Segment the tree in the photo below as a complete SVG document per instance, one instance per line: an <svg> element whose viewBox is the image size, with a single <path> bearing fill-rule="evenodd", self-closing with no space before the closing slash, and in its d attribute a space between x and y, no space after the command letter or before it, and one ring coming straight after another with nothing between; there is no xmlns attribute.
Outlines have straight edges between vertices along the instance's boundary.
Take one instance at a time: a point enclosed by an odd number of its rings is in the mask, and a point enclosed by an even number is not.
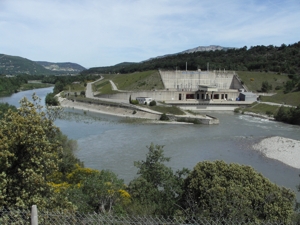
<svg viewBox="0 0 300 225"><path fill-rule="evenodd" d="M20 101L21 106L16 112L9 110L0 121L0 193L0 206L8 208L9 207L28 208L35 203L40 209L47 208L55 208L59 207L67 209L73 209L73 205L65 199L62 199L56 194L48 183L48 176L58 169L59 158L58 155L62 151L62 147L56 139L57 134L61 131L54 124L52 119L54 114L44 112L38 102L40 99L35 95L33 95L33 103L29 101L25 98Z"/></svg>
<svg viewBox="0 0 300 225"><path fill-rule="evenodd" d="M79 164L75 164L76 168L67 175L65 180L61 180L59 175L58 178L60 179L52 179L56 182L51 182L51 186L55 188L56 192L58 192L63 196L67 197L71 202L77 206L78 211L82 212L97 213L115 213L124 212L124 208L130 201L130 197L129 193L125 190L126 186L124 184L123 180L118 178L117 175L112 172L105 170L100 171L88 168L81 167Z"/></svg>
<svg viewBox="0 0 300 225"><path fill-rule="evenodd" d="M153 100L148 104L151 106L156 106L156 102L157 101Z"/></svg>
<svg viewBox="0 0 300 225"><path fill-rule="evenodd" d="M0 103L0 119L2 119L5 114L6 113L10 110L15 111L17 111L17 108L14 106L10 105L7 103Z"/></svg>
<svg viewBox="0 0 300 225"><path fill-rule="evenodd" d="M46 105L53 106L58 106L59 104L59 102L55 94L53 93L48 93L46 96L45 101Z"/></svg>
<svg viewBox="0 0 300 225"><path fill-rule="evenodd" d="M277 121L281 121L287 123L298 125L300 125L300 105L296 107L287 107L281 106L278 111L276 115L274 117Z"/></svg>
<svg viewBox="0 0 300 225"><path fill-rule="evenodd" d="M80 94L81 96L85 97L85 91L81 91Z"/></svg>
<svg viewBox="0 0 300 225"><path fill-rule="evenodd" d="M183 178L189 171L185 169L175 172L170 168L163 164L171 159L164 156L163 146L151 144L148 148L149 152L146 156L146 161L138 161L133 163L138 169L137 173L139 176L130 182L128 189L132 197L133 204L132 208L139 214L148 214L157 215L172 216L178 208L178 200L182 190Z"/></svg>
<svg viewBox="0 0 300 225"><path fill-rule="evenodd" d="M272 85L267 82L269 81L263 81L262 84L261 91L264 92L270 92L268 91L272 90Z"/></svg>
<svg viewBox="0 0 300 225"><path fill-rule="evenodd" d="M184 192L182 200L182 205L191 217L200 216L210 218L234 219L247 222L268 221L273 221L290 222L293 212L293 207L295 200L295 194L288 189L279 187L271 182L260 174L256 172L252 167L235 164L227 164L222 161L211 162L205 161L197 164L185 181L184 188Z"/></svg>

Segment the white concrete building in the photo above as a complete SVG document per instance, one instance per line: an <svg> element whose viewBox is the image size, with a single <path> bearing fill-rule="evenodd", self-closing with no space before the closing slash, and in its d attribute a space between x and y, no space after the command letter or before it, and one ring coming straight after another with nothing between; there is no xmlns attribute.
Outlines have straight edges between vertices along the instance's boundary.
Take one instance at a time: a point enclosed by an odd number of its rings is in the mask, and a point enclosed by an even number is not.
<svg viewBox="0 0 300 225"><path fill-rule="evenodd" d="M150 102L153 101L153 98L147 97L136 97L136 100L140 103L138 104L143 104L147 103L148 106Z"/></svg>

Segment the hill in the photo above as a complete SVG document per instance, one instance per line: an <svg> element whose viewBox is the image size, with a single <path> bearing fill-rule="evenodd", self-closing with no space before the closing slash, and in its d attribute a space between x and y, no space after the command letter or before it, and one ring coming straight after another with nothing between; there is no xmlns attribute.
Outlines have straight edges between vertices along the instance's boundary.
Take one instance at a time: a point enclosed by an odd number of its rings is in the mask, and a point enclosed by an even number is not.
<svg viewBox="0 0 300 225"><path fill-rule="evenodd" d="M61 63L56 63L41 61L33 61L23 57L7 55L5 54L0 54L0 74L7 75L16 75L20 74L37 75L50 75L73 74L77 74L86 69L78 64L69 62Z"/></svg>
<svg viewBox="0 0 300 225"><path fill-rule="evenodd" d="M9 75L25 74L34 75L38 75L42 74L49 75L54 75L55 73L50 70L46 69L42 66L31 60L17 56L13 56L2 54L0 54L0 74Z"/></svg>
<svg viewBox="0 0 300 225"><path fill-rule="evenodd" d="M139 63L129 62L122 62L124 63L120 63L113 66L101 67L94 67L89 69L82 72L82 74L105 74L116 73L120 73L123 69L132 66L134 66Z"/></svg>
<svg viewBox="0 0 300 225"><path fill-rule="evenodd" d="M69 62L60 63L56 63L43 61L37 61L35 62L41 65L45 68L52 71L61 72L74 73L78 73L86 69L87 68L85 68L78 64Z"/></svg>
<svg viewBox="0 0 300 225"><path fill-rule="evenodd" d="M224 47L217 45L212 45L208 46L201 46L194 48L190 49L177 53L164 55L162 56L158 56L154 58L150 58L144 62L155 59L164 58L166 57L180 55L180 54L193 53L199 52L214 51L218 50L221 51L227 51L229 49L235 49L231 47Z"/></svg>
<svg viewBox="0 0 300 225"><path fill-rule="evenodd" d="M103 67L91 68L83 73L94 73L95 70L98 73L131 73L137 71L142 71L158 69L185 70L187 65L188 70L207 69L207 63L209 63L209 70L217 70L222 69L240 71L262 71L266 72L270 71L278 73L293 74L300 74L300 42L294 44L288 45L283 44L279 47L271 45L267 46L252 46L248 50L246 46L242 48L225 48L221 50L216 47L214 48L202 47L202 50L208 49L208 51L197 51L197 48L181 52L181 53L162 56L137 63L130 63L121 67L117 65L109 67Z"/></svg>

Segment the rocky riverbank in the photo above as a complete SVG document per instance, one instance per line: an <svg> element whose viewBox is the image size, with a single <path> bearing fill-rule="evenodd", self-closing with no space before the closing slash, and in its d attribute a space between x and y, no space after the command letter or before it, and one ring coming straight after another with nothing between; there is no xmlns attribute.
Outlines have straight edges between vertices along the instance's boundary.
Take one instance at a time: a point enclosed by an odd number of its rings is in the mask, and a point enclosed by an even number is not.
<svg viewBox="0 0 300 225"><path fill-rule="evenodd" d="M260 152L266 156L266 157L274 159L282 162L290 166L295 168L300 169L300 141L292 139L277 136L273 137L265 138L258 143L253 146L254 149Z"/></svg>

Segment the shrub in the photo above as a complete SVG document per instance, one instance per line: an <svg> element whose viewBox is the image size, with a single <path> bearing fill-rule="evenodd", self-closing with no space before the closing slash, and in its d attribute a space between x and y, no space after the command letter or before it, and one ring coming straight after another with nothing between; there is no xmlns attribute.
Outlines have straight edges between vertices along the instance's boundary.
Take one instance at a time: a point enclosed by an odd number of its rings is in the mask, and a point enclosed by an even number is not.
<svg viewBox="0 0 300 225"><path fill-rule="evenodd" d="M269 81L266 81L262 82L261 92L262 91L263 92L267 92L271 90L272 90L272 85L267 82Z"/></svg>
<svg viewBox="0 0 300 225"><path fill-rule="evenodd" d="M151 106L156 106L156 102L157 101L153 100L148 104Z"/></svg>
<svg viewBox="0 0 300 225"><path fill-rule="evenodd" d="M46 96L45 101L46 105L54 106L58 106L59 104L58 98L56 97L54 93L48 93Z"/></svg>
<svg viewBox="0 0 300 225"><path fill-rule="evenodd" d="M270 181L261 174L257 172L251 167L232 163L228 164L222 161L213 161L215 162L204 161L197 164L185 180L183 188L184 192L181 201L186 214L194 217L220 219L237 219L240 221L246 221L250 224L258 224L255 222L272 221L281 221L285 224L289 223L293 215L293 210L295 198L295 194L286 188L280 187Z"/></svg>
<svg viewBox="0 0 300 225"><path fill-rule="evenodd" d="M241 108L240 110L240 108L235 108L234 111L234 113L240 113Z"/></svg>
<svg viewBox="0 0 300 225"><path fill-rule="evenodd" d="M273 114L273 112L269 110L267 110L266 113L268 116L272 116Z"/></svg>
<svg viewBox="0 0 300 225"><path fill-rule="evenodd" d="M139 104L138 100L131 100L131 104L138 105Z"/></svg>
<svg viewBox="0 0 300 225"><path fill-rule="evenodd" d="M163 113L160 118L160 120L164 121L168 121L169 119L169 117L164 113Z"/></svg>

